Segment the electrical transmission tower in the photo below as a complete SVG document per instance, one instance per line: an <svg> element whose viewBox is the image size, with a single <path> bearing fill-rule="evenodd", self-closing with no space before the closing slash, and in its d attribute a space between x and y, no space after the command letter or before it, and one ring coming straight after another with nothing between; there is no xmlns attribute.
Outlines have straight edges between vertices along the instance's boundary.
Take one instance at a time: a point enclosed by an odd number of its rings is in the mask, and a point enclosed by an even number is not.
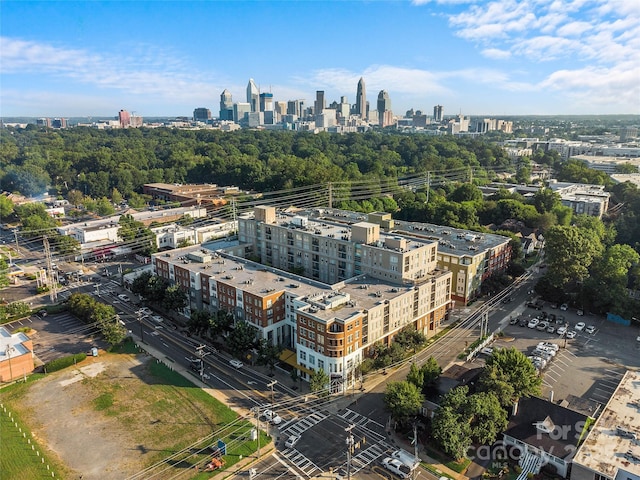
<svg viewBox="0 0 640 480"><path fill-rule="evenodd" d="M53 264L49 242L47 237L43 235L43 244L46 262L47 268L47 274L48 282L50 290L50 297L53 304L57 301L57 282L56 273L53 268Z"/></svg>

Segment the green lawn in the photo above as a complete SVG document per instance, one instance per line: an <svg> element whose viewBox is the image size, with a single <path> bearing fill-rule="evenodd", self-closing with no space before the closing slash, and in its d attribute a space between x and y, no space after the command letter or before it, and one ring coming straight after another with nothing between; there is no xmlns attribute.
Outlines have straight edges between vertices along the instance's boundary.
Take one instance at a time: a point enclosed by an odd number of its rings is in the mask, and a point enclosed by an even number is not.
<svg viewBox="0 0 640 480"><path fill-rule="evenodd" d="M0 442L2 454L0 456L0 475L3 479L22 480L28 480L47 477L52 478L64 478L59 474L64 471L64 467L53 462L43 452L42 448L37 445L29 431L16 414L4 406L4 408L0 408Z"/></svg>

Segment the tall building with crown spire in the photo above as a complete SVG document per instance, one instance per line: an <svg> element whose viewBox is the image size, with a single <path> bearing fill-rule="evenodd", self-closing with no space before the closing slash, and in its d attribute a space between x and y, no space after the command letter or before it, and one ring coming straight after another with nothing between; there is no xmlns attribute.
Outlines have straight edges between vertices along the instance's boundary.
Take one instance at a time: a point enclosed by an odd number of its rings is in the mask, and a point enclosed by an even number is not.
<svg viewBox="0 0 640 480"><path fill-rule="evenodd" d="M357 86L356 103L355 113L362 119L365 120L367 119L367 112L366 89L364 80L361 76Z"/></svg>
<svg viewBox="0 0 640 480"><path fill-rule="evenodd" d="M259 112L260 103L259 96L259 90L255 83L252 77L249 81L247 88L247 103L249 103L251 108L251 112Z"/></svg>
<svg viewBox="0 0 640 480"><path fill-rule="evenodd" d="M226 89L220 94L220 109L219 116L220 120L228 120L232 121L234 117L233 112L233 105L232 94Z"/></svg>

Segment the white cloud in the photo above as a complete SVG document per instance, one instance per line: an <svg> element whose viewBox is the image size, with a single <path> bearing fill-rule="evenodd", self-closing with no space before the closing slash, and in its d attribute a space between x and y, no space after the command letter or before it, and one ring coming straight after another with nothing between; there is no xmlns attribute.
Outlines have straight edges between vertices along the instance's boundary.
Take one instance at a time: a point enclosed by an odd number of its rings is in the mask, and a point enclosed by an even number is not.
<svg viewBox="0 0 640 480"><path fill-rule="evenodd" d="M180 60L163 50L141 44L133 45L126 45L127 55L98 55L85 50L62 48L47 44L4 37L0 37L0 61L3 75L32 73L41 74L51 74L57 77L74 79L82 84L92 85L138 95L160 95L168 100L201 98L211 95L212 85L203 76L199 77Z"/></svg>
<svg viewBox="0 0 640 480"><path fill-rule="evenodd" d="M501 60L507 59L511 57L511 53L509 50L505 50L494 48L488 48L481 51L482 55L488 58L494 59Z"/></svg>

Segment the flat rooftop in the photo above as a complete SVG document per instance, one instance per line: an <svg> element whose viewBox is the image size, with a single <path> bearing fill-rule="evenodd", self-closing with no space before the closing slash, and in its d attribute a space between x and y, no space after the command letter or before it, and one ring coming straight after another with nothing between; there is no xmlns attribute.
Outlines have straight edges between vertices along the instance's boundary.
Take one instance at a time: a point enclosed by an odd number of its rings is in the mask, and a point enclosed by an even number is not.
<svg viewBox="0 0 640 480"><path fill-rule="evenodd" d="M640 476L640 372L627 371L617 388L584 442L577 451L573 462L615 479L619 471L625 472ZM629 450L638 456L637 460L630 460L624 456ZM621 435L618 426L630 433L629 435Z"/></svg>
<svg viewBox="0 0 640 480"><path fill-rule="evenodd" d="M452 255L461 256L467 254L472 256L477 253L492 249L509 242L510 238L498 235L425 223L394 220L394 228L389 232L381 232L381 238L399 236L403 236L409 241L421 245L433 242L438 242L438 252ZM308 211L299 212L296 214L316 218L320 223L328 225L336 225L338 232L350 230L344 227L345 222L350 225L357 222L368 221L367 214L333 209L316 209ZM347 235L342 232L338 235Z"/></svg>
<svg viewBox="0 0 640 480"><path fill-rule="evenodd" d="M320 319L330 320L335 319L346 319L356 313L393 299L410 291L414 287L391 285L366 275L362 275L333 285L327 284L227 254L197 245L169 251L153 255L160 261L171 263L190 272L204 274L252 294L259 296L269 295L279 291L305 298L307 302L316 307L314 315ZM339 295L348 295L348 302L342 302L338 307L332 307ZM192 259L203 255L211 260L203 263ZM437 276L447 272L437 271L432 275Z"/></svg>

